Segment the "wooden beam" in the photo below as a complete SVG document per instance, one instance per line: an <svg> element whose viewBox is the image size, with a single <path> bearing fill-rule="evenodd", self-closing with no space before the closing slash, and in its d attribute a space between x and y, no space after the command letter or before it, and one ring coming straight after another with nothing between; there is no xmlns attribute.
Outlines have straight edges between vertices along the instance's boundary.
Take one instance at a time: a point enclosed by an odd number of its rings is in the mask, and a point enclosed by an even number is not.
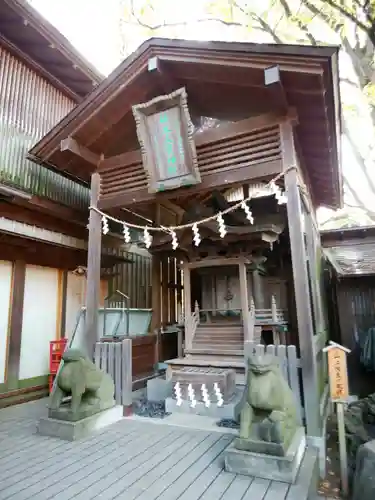
<svg viewBox="0 0 375 500"><path fill-rule="evenodd" d="M285 124L281 128L282 145L285 169L291 168L284 176L287 198L287 211L293 275L300 349L303 387L305 406L305 413L307 432L308 436L320 436L318 380L316 356L314 348L314 335L311 306L311 302L307 264L307 257L303 224L303 215L302 202L298 185L298 179L297 162L293 140L293 131L290 124Z"/></svg>
<svg viewBox="0 0 375 500"><path fill-rule="evenodd" d="M274 176L281 172L282 167L281 160L275 160L266 162L259 163L235 169L229 170L223 173L222 182L218 183L218 173L202 175L202 182L198 185L193 186L156 194L150 193L147 188L129 191L126 193L110 198L99 199L98 206L101 210L106 210L112 208L125 207L141 203L148 203L157 200L158 203L162 203L166 200L180 198L211 190L214 188L218 188L237 184L241 185L245 179L248 181L258 179L265 180Z"/></svg>
<svg viewBox="0 0 375 500"><path fill-rule="evenodd" d="M161 326L161 258L157 255L152 255L152 273L151 277L152 311L152 315L150 329L152 334L156 330L158 330Z"/></svg>
<svg viewBox="0 0 375 500"><path fill-rule="evenodd" d="M195 142L197 148L207 146L212 143L218 142L235 137L244 132L254 132L273 125L277 125L289 121L296 121L298 117L296 110L294 108L290 108L286 111L272 112L249 118L214 129L207 130L194 138ZM142 162L142 158L140 150L120 154L114 157L105 158L99 162L97 170L100 173L115 170L121 167L128 167Z"/></svg>
<svg viewBox="0 0 375 500"><path fill-rule="evenodd" d="M10 306L8 351L6 370L6 381L7 389L10 390L18 389L19 372L21 351L24 296L26 273L26 262L17 259L13 264L13 272L11 284L11 301Z"/></svg>
<svg viewBox="0 0 375 500"><path fill-rule="evenodd" d="M238 266L241 264L250 264L251 261L249 259L242 257L229 258L221 257L222 258L203 259L199 261L188 262L184 264L184 268L193 269L208 267L221 266L230 266L228 265Z"/></svg>
<svg viewBox="0 0 375 500"><path fill-rule="evenodd" d="M87 148L81 145L72 137L67 138L62 140L60 144L60 150L63 152L68 151L72 153L86 162L96 167L100 161L100 156L97 154L91 151Z"/></svg>
<svg viewBox="0 0 375 500"><path fill-rule="evenodd" d="M242 258L238 263L239 269L239 278L240 290L241 298L240 296L241 304L242 315L244 334L244 342L253 340L254 331L250 331L251 326L250 323L249 302L248 297L247 274L246 266L245 262Z"/></svg>
<svg viewBox="0 0 375 500"><path fill-rule="evenodd" d="M95 210L90 210L89 227L88 255L87 268L86 305L86 318L85 323L84 346L90 358L93 356L94 346L98 339L98 312L100 301L100 283L102 227L101 216ZM90 203L93 207L97 206L97 202L99 197L100 187L100 177L98 173L93 173L91 181L91 199Z"/></svg>

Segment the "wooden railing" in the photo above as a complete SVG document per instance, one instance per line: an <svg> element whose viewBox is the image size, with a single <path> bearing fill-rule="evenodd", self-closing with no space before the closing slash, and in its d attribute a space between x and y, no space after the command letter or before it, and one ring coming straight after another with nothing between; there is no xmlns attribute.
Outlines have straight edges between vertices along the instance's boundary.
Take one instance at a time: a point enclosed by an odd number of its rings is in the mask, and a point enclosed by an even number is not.
<svg viewBox="0 0 375 500"><path fill-rule="evenodd" d="M199 306L196 300L195 304L195 308L194 312L189 315L185 316L185 348L191 351L192 347L193 341L196 331L198 325L200 320L199 313Z"/></svg>

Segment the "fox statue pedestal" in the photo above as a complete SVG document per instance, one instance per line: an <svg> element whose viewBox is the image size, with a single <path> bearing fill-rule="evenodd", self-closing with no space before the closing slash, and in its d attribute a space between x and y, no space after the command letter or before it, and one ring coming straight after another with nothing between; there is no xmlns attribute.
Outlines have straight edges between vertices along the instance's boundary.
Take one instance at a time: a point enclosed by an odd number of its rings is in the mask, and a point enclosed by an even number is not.
<svg viewBox="0 0 375 500"><path fill-rule="evenodd" d="M54 389L50 397L48 417L40 419L38 426L38 433L72 441L85 437L94 431L111 424L123 418L123 407L115 406L114 395L114 384L110 376L98 368L77 349L68 349L63 356L64 364L58 375Z"/></svg>
<svg viewBox="0 0 375 500"><path fill-rule="evenodd" d="M240 431L239 436L227 450L225 456L225 469L230 472L291 483L295 481L306 447L306 443L304 430L297 418L296 406L293 394L279 368L277 360L274 356L266 355L249 357L248 365L247 381L240 418Z"/></svg>

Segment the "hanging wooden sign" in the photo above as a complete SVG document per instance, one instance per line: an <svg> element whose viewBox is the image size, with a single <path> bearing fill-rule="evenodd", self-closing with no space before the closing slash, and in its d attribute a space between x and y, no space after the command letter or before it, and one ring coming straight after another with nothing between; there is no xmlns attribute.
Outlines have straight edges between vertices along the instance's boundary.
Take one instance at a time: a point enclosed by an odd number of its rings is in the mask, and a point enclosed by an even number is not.
<svg viewBox="0 0 375 500"><path fill-rule="evenodd" d="M346 349L339 345L331 344L326 350L328 357L328 361L329 379L331 400L334 402L346 400L349 396L349 392L347 368L347 353Z"/></svg>
<svg viewBox="0 0 375 500"><path fill-rule="evenodd" d="M332 402L336 403L337 419L339 443L341 482L341 489L346 499L349 490L348 475L348 467L346 443L345 423L344 416L344 406L349 396L349 389L347 367L347 355L351 351L343 346L334 342L330 341L328 346L323 349L323 352L326 352L328 357L329 380L330 386L330 393Z"/></svg>
<svg viewBox="0 0 375 500"><path fill-rule="evenodd" d="M199 183L201 181L193 135L193 128L187 104L187 94L184 87L168 95L159 96L149 102L133 106L132 110L136 122L138 139L140 144L143 164L148 180L149 192L159 192Z"/></svg>

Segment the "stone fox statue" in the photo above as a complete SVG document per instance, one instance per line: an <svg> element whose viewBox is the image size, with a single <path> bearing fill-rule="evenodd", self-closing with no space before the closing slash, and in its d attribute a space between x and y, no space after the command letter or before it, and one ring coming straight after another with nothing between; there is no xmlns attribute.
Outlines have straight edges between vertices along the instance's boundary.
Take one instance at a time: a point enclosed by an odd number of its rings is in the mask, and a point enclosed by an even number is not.
<svg viewBox="0 0 375 500"><path fill-rule="evenodd" d="M282 444L284 448L288 446L299 424L294 396L287 382L284 378L277 363L275 356L267 355L255 355L248 359L248 370L244 401L240 416L240 438L247 440L252 439Z"/></svg>
<svg viewBox="0 0 375 500"><path fill-rule="evenodd" d="M114 384L110 376L96 367L94 363L87 358L77 349L68 349L63 356L64 364L61 369L56 382L54 391L51 395L49 406L50 411L58 411L65 397L71 396L70 408L69 409L73 420L87 416L87 413L93 414L113 406L114 402Z"/></svg>

